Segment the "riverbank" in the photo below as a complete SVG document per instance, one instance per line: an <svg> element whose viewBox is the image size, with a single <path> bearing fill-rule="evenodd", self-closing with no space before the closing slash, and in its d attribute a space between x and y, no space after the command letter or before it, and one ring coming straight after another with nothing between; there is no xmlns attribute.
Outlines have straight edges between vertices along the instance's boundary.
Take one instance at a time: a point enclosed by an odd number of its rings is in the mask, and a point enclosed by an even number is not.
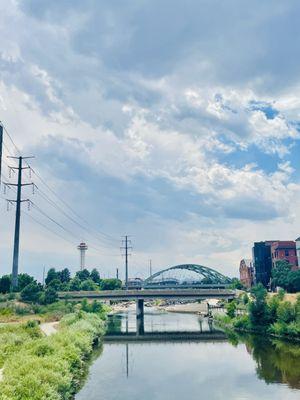
<svg viewBox="0 0 300 400"><path fill-rule="evenodd" d="M66 399L71 399L78 390L86 373L88 362L93 350L94 344L100 341L105 329L105 324L103 320L103 314L89 313L80 310L63 318L56 327L52 325L44 325L43 334L37 323L31 322L21 325L15 324L1 328L0 335L0 368L2 368L2 380L0 384L0 400L24 400L38 400L46 398L53 400Z"/></svg>

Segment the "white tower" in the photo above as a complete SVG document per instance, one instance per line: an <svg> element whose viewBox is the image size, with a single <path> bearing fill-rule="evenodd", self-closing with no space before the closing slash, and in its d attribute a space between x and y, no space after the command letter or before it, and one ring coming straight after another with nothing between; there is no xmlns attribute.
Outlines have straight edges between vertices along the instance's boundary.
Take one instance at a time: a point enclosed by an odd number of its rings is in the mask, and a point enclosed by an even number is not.
<svg viewBox="0 0 300 400"><path fill-rule="evenodd" d="M83 271L81 270L85 269L85 257L86 251L88 248L87 244L83 242L77 246L77 248L80 252L80 270Z"/></svg>

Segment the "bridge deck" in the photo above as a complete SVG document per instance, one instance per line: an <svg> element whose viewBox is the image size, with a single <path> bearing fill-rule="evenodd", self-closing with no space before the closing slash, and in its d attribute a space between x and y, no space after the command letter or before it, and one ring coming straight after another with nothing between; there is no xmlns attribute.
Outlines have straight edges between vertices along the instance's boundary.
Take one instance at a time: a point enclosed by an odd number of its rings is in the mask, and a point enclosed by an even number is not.
<svg viewBox="0 0 300 400"><path fill-rule="evenodd" d="M145 290L127 290L99 291L83 291L63 292L59 292L58 295L60 299L68 298L76 300L85 298L90 299L117 300L142 300L165 299L205 299L212 298L216 299L221 298L228 299L232 299L236 297L235 291L227 289L149 289Z"/></svg>

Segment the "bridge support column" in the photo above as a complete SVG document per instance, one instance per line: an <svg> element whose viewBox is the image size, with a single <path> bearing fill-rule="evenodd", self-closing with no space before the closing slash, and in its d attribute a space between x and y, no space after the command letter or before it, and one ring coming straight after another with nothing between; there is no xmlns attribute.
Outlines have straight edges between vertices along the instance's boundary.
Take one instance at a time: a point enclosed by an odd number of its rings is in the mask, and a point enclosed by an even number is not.
<svg viewBox="0 0 300 400"><path fill-rule="evenodd" d="M136 335L139 336L144 335L144 319L143 317L141 318L137 318L136 321Z"/></svg>
<svg viewBox="0 0 300 400"><path fill-rule="evenodd" d="M139 299L137 300L136 301L136 315L137 319L145 317L144 316L144 299Z"/></svg>

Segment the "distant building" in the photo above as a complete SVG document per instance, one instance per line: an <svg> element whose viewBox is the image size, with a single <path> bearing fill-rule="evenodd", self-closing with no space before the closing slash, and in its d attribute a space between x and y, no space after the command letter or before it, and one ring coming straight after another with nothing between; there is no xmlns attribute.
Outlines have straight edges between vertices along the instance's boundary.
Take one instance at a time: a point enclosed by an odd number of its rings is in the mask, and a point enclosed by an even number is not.
<svg viewBox="0 0 300 400"><path fill-rule="evenodd" d="M296 242L292 241L278 241L272 243L271 248L272 266L275 267L277 261L284 260L285 260L291 265L293 270L298 269L298 260L296 248Z"/></svg>
<svg viewBox="0 0 300 400"><path fill-rule="evenodd" d="M255 278L254 276L255 283L262 283L266 288L269 285L271 276L272 264L271 251L271 247L272 243L279 241L263 241L261 242L255 242L253 249L253 260L254 272Z"/></svg>
<svg viewBox="0 0 300 400"><path fill-rule="evenodd" d="M240 263L239 271L240 273L240 280L243 285L248 288L249 288L253 285L254 279L254 272L253 267L252 260L246 259L242 259Z"/></svg>
<svg viewBox="0 0 300 400"><path fill-rule="evenodd" d="M300 268L300 238L299 236L296 240L296 248L298 261L298 265Z"/></svg>

